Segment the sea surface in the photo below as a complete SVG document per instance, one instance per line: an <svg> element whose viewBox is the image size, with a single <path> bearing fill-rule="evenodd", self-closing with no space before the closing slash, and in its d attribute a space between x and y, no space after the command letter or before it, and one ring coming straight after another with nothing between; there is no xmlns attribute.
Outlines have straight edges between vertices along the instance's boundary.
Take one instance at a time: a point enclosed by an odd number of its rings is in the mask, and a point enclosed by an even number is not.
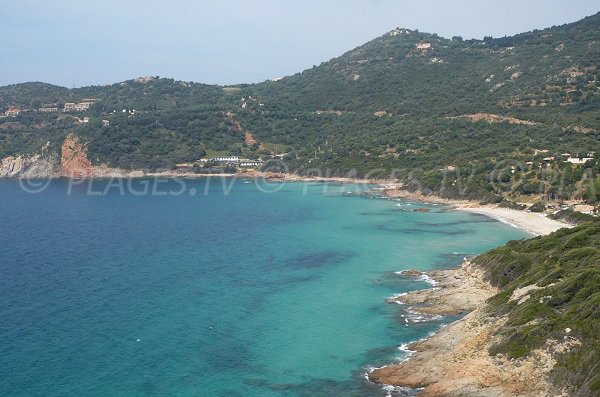
<svg viewBox="0 0 600 397"><path fill-rule="evenodd" d="M431 286L427 282L403 278L394 273L406 269L430 270L458 265L464 257L480 253L511 240L528 237L524 232L479 215L448 211L445 207L384 199L366 191L369 187L295 183L267 184L250 180L214 179L185 181L140 180L132 182L100 181L38 181L34 187L15 181L0 181L0 396L30 397L39 396L205 396L209 397L368 396L404 395L405 390L387 391L364 380L368 369L406 358L401 345L427 336L444 322L410 317L400 306L386 303L388 296ZM412 212L419 207L430 212Z"/></svg>

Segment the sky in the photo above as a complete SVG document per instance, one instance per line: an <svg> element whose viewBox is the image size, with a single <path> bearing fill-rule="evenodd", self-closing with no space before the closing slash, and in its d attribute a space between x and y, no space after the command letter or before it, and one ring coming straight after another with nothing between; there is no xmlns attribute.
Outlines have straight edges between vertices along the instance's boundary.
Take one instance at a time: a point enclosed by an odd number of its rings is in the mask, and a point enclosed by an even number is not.
<svg viewBox="0 0 600 397"><path fill-rule="evenodd" d="M600 11L600 0L417 0L179 0L50 0L0 0L0 86L31 81L41 81L68 87L114 83L142 76L158 76L212 84L252 83L296 73L340 55L397 27L415 29L448 37L459 35L465 38L499 37L576 21Z"/></svg>

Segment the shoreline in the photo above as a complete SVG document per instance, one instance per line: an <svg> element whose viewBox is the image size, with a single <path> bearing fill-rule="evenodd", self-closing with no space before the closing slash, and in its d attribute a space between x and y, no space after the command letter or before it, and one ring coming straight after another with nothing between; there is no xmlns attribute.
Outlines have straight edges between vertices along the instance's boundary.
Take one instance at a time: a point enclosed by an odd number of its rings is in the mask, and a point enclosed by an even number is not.
<svg viewBox="0 0 600 397"><path fill-rule="evenodd" d="M388 298L388 303L402 305L407 316L420 316L430 321L444 317L465 315L460 319L442 327L432 335L422 340L402 345L410 354L401 362L374 369L366 375L369 381L389 387L406 387L416 390L419 397L449 396L536 396L561 396L561 391L554 390L548 377L556 362L552 353L557 346L549 342L543 347L534 351L527 357L519 359L510 359L504 355L490 356L488 352L498 339L493 335L504 324L505 318L491 318L487 312L487 300L500 292L486 280L484 271L466 259L459 267L454 269L423 272L408 270L396 273L403 277L431 280L432 288L410 292ZM534 236L546 235L562 228L574 226L549 218L541 214L503 208L496 205L483 205L469 200L452 200L392 189L384 190L385 197L448 205L450 209L489 217L525 231Z"/></svg>
<svg viewBox="0 0 600 397"><path fill-rule="evenodd" d="M573 228L573 225L549 218L542 214L511 209L490 205L476 207L455 207L454 210L483 215L500 221L512 227L523 230L534 236L540 236L552 233L562 228Z"/></svg>
<svg viewBox="0 0 600 397"><path fill-rule="evenodd" d="M481 204L473 200L463 200L447 199L436 196L426 196L419 193L412 193L407 191L390 188L383 191L386 197L412 200L422 202L441 204L449 206L451 210L459 211L483 215L497 220L515 228L521 229L534 236L546 235L556 231L562 228L571 228L575 226L573 225L549 218L543 214L505 208L500 207L494 204Z"/></svg>
<svg viewBox="0 0 600 397"><path fill-rule="evenodd" d="M458 269L423 272L411 270L400 272L401 276L413 278L428 276L435 282L435 288L415 291L390 298L389 303L402 305L407 313L414 313L434 319L438 316L454 316L467 313L464 317L441 328L430 337L403 346L411 354L402 362L374 369L366 375L369 381L389 387L406 387L418 391L417 395L421 397L448 396L524 396L529 397L562 395L554 389L547 378L555 362L551 354L556 344L535 350L528 358L510 359L504 355L490 356L488 350L496 341L495 332L504 324L505 318L490 317L486 310L486 301L499 292L485 280L483 271L466 259Z"/></svg>

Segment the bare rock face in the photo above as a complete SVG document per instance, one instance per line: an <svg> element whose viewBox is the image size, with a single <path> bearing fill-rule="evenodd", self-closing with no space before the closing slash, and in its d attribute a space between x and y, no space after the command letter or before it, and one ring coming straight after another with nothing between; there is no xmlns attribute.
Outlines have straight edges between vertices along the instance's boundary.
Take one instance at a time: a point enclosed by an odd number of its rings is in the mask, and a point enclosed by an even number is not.
<svg viewBox="0 0 600 397"><path fill-rule="evenodd" d="M23 156L10 156L3 159L1 164L0 171L0 177L7 178L16 177L26 168L28 163L29 163L28 159Z"/></svg>
<svg viewBox="0 0 600 397"><path fill-rule="evenodd" d="M506 324L506 316L491 316L487 299L500 292L487 282L483 270L466 260L459 269L423 273L412 270L404 271L400 275L410 277L427 275L437 283L436 288L416 291L391 298L390 302L403 304L411 312L426 315L455 315L462 312L471 312L463 318L443 328L430 338L410 344L407 348L414 353L408 360L374 370L369 375L370 380L377 383L419 389L417 397L551 397L571 395L567 391L555 389L551 382L551 372L557 362L557 355L580 346L581 342L569 335L573 331L567 327L563 340L548 340L544 346L531 352L527 357L516 359L503 355L490 356L490 347L499 341L498 330ZM514 299L519 300L533 288L518 293Z"/></svg>
<svg viewBox="0 0 600 397"><path fill-rule="evenodd" d="M57 166L57 160L56 156L43 157L38 154L29 156L23 155L8 156L2 159L0 163L0 178L51 178L60 176L60 171Z"/></svg>
<svg viewBox="0 0 600 397"><path fill-rule="evenodd" d="M61 149L62 154L61 159L62 175L69 178L89 178L94 176L94 168L87 156L87 148L82 144L77 136L73 134L69 134L65 139Z"/></svg>

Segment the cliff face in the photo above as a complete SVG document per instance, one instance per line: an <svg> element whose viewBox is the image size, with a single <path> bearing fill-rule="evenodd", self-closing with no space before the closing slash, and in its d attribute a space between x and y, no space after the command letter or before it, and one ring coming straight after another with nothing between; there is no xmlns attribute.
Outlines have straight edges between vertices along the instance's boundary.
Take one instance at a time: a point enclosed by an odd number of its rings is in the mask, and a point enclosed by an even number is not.
<svg viewBox="0 0 600 397"><path fill-rule="evenodd" d="M39 154L27 155L20 154L6 157L0 160L0 178L20 178L41 179L65 177L70 178L138 178L146 176L175 177L180 176L196 176L192 173L188 174L173 172L150 173L140 170L127 170L111 167L106 164L102 164L94 166L88 158L87 149L76 134L69 134L65 139L61 148L61 155L54 153L43 156ZM49 149L47 145L43 150Z"/></svg>
<svg viewBox="0 0 600 397"><path fill-rule="evenodd" d="M10 156L3 158L0 163L0 178L55 178L59 177L78 178L88 178L96 176L93 166L87 157L87 150L75 134L69 134L62 145L60 161L56 153L44 156L39 154L27 155L22 154Z"/></svg>
<svg viewBox="0 0 600 397"><path fill-rule="evenodd" d="M56 156L43 157L37 154L32 156L22 155L10 156L1 160L0 165L0 178L51 178L60 176L61 174Z"/></svg>
<svg viewBox="0 0 600 397"><path fill-rule="evenodd" d="M89 160L87 156L87 148L81 144L79 138L73 134L69 134L65 139L61 149L62 154L61 159L62 175L69 178L89 178L94 176L94 168Z"/></svg>

